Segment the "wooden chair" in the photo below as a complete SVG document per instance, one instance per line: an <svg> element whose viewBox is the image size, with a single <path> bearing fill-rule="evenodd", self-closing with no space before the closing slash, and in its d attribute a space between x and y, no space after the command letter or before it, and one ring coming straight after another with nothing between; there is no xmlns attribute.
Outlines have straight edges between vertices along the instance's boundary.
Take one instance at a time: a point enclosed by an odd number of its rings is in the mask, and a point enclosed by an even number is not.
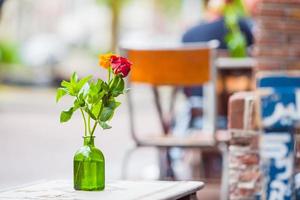
<svg viewBox="0 0 300 200"><path fill-rule="evenodd" d="M131 90L127 95L128 100L131 135L137 147L128 152L124 159L123 168L123 178L126 178L127 164L131 154L136 148L143 147L153 147L157 148L162 152L167 152L169 148L173 147L188 148L195 148L203 150L215 150L217 145L215 136L216 130L217 113L216 100L216 80L217 72L214 64L215 58L215 50L218 45L217 40L205 43L195 43L187 45L182 44L170 47L132 47L124 45L120 48L121 54L131 60L133 64L128 83L129 87L134 84L147 84L151 86L154 97L154 101L163 132L160 136L147 137L143 137L137 134L135 126L134 106L132 102ZM172 115L174 106L175 96L178 87L187 86L198 86L200 85L207 85L209 97L208 96L210 107L203 112L207 115L207 120L209 124L206 129L202 130L203 134L197 134L197 137L176 137L170 133L170 118L166 117ZM170 106L168 115L165 115L162 108L158 88L161 86L170 86L175 88L169 104ZM170 166L170 159L167 153L167 162ZM166 175L161 170L161 178Z"/></svg>

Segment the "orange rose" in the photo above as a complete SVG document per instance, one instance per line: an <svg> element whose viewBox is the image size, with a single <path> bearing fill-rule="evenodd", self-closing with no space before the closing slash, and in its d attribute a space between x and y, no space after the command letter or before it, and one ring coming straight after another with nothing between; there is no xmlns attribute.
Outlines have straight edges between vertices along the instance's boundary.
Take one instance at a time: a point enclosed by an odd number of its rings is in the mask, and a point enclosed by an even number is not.
<svg viewBox="0 0 300 200"><path fill-rule="evenodd" d="M111 63L111 57L115 55L111 53L107 53L107 54L100 55L99 58L99 65L107 69L108 68L110 67Z"/></svg>

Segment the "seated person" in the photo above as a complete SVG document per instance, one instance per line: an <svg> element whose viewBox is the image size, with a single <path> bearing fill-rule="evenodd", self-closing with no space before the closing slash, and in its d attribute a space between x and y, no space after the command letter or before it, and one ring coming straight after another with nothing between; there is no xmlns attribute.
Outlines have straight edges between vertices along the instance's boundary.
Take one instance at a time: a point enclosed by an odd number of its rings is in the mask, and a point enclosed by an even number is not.
<svg viewBox="0 0 300 200"><path fill-rule="evenodd" d="M210 7L210 1L206 1L206 8L207 12L205 16L206 16L206 22L203 22L193 27L189 30L183 35L182 42L186 43L193 42L206 42L212 40L217 40L220 42L219 49L227 49L227 45L225 41L225 37L228 31L226 27L224 18L221 12L216 11L216 9ZM243 18L239 20L239 26L241 31L244 35L246 40L247 46L251 46L253 43L253 35L251 30L251 26L252 22L250 18ZM202 117L202 107L198 102L196 107L191 102L191 118L189 128L202 128L201 120L194 119L198 116ZM202 102L201 98L203 95L203 89L202 85L197 87L188 87L184 88L184 92L187 97L197 97ZM226 120L221 120L218 128L226 128ZM245 1L246 5L251 8L254 6L253 1ZM193 122L197 122L196 124Z"/></svg>
<svg viewBox="0 0 300 200"><path fill-rule="evenodd" d="M182 42L186 43L191 42L206 42L212 40L218 40L220 43L219 49L228 49L225 41L225 37L228 32L225 25L225 21L222 12L211 9L210 4L216 0L206 0L205 21L193 27L183 35ZM202 125L203 89L201 85L197 87L185 87L184 92L188 99L188 103L183 111L176 117L172 132L174 135L181 136L185 135L188 130L198 129L202 129ZM194 152L186 152L176 148L172 148L170 152L171 161L175 176L180 179L189 179L195 176L194 172L199 170L199 161L192 155L184 155ZM251 18L241 18L238 22L241 31L244 35L248 47L253 44L253 37L251 29L252 23ZM243 0L250 13L253 14L254 9L258 0ZM218 128L227 128L227 123L226 118L222 120L218 120ZM221 160L217 157L211 157L218 166L221 166ZM182 162L185 157L192 157L190 163ZM229 0L218 0L225 3ZM194 170L189 166L196 166ZM202 156L195 156L198 158Z"/></svg>
<svg viewBox="0 0 300 200"><path fill-rule="evenodd" d="M0 19L1 17L2 12L4 1L6 0L0 0Z"/></svg>
<svg viewBox="0 0 300 200"><path fill-rule="evenodd" d="M182 42L186 43L191 42L206 42L212 40L218 40L220 43L219 49L228 49L224 38L227 33L224 17L223 17L221 12L215 12L214 8L211 11L209 4L214 0L207 0L206 3L206 8L205 21L193 27L189 30L183 35ZM196 129L202 129L202 106L203 89L202 85L197 87L184 87L184 93L188 99L188 103L183 111L176 117L173 129L173 133L179 136L187 132L187 130ZM184 151L177 148L172 148L170 153L171 153L172 166L176 177L182 179L195 178L194 172L189 167L195 165L195 163L185 163L180 160L184 157ZM247 46L253 45L253 37L251 29L252 22L250 18L244 18L240 19L238 23L241 31L244 35L246 40ZM223 120L218 120L218 127L223 129L227 128L227 121L223 117ZM256 0L245 0L246 5L251 9L254 8ZM193 162L198 162L197 159Z"/></svg>

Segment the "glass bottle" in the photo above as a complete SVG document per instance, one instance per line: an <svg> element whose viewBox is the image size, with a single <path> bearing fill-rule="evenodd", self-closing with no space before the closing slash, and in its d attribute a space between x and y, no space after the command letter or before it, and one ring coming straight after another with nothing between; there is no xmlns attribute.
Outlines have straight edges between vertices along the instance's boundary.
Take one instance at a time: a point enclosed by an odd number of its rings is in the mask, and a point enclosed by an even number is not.
<svg viewBox="0 0 300 200"><path fill-rule="evenodd" d="M74 181L74 190L95 191L104 190L105 186L105 161L103 153L98 149L94 145L94 136L84 136L84 145L78 150L74 156L74 167L73 171Z"/></svg>

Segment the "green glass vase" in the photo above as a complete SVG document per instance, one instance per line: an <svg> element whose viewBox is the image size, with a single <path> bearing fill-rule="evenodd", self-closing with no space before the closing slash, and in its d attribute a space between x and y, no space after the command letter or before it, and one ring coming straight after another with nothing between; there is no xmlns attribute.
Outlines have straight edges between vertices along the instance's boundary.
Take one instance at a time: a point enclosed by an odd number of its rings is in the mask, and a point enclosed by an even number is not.
<svg viewBox="0 0 300 200"><path fill-rule="evenodd" d="M105 186L105 161L103 153L98 149L94 145L94 136L88 136L84 138L84 144L76 153L74 157L74 168L73 172L74 180L74 189L76 190L93 191L97 191L104 190Z"/></svg>

